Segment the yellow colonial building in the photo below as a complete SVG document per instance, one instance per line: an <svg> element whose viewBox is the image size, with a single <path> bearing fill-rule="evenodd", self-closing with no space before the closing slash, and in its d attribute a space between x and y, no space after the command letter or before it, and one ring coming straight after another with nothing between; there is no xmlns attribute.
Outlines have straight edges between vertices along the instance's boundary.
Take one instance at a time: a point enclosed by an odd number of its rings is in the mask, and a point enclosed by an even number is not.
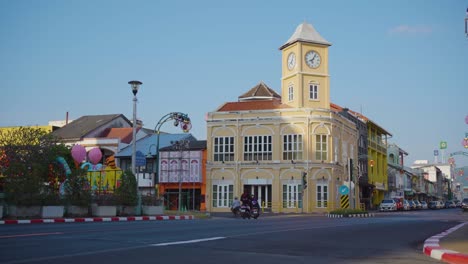
<svg viewBox="0 0 468 264"><path fill-rule="evenodd" d="M355 124L330 109L330 77L328 69L328 49L331 45L310 24L304 23L299 26L287 42L279 48L282 53L282 72L281 95L262 82L240 96L236 102L226 102L215 111L207 114L207 194L205 198L207 203L207 210L214 212L229 211L233 198L238 197L246 190L255 195L264 209L274 212L326 212L340 207L340 198L339 187L343 185L351 187L350 198L351 208L359 204L359 200L355 198L358 191L348 179L348 162L350 158L357 161L357 131Z"/></svg>

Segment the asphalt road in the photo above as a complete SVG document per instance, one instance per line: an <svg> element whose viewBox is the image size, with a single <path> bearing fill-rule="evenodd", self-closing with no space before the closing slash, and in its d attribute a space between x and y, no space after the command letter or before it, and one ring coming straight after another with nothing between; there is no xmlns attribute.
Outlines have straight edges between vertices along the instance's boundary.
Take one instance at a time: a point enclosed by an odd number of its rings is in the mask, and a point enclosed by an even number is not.
<svg viewBox="0 0 468 264"><path fill-rule="evenodd" d="M261 216L258 220L234 219L230 217L216 217L206 220L178 221L158 221L124 222L9 225L0 226L0 263L186 263L326 263L440 263L422 253L423 242L427 238L457 225L460 221L456 210L440 210L377 214L375 218L328 218L320 216L294 215Z"/></svg>

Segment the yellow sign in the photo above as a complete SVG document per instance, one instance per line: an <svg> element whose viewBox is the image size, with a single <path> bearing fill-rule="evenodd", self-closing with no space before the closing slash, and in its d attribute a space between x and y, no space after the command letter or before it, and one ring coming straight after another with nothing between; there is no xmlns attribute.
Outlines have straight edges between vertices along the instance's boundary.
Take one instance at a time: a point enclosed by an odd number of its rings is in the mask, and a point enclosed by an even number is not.
<svg viewBox="0 0 468 264"><path fill-rule="evenodd" d="M87 175L89 184L92 191L97 191L114 192L116 188L120 186L121 182L122 170L118 169L113 169L108 166L104 170L96 171L88 171Z"/></svg>
<svg viewBox="0 0 468 264"><path fill-rule="evenodd" d="M347 195L341 195L340 202L341 200L341 208L349 208L349 196Z"/></svg>

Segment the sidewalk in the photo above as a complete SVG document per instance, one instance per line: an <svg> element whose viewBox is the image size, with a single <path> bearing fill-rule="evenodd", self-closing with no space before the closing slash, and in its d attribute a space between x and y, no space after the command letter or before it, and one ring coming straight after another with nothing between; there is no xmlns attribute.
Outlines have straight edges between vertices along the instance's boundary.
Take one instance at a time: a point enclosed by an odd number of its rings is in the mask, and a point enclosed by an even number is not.
<svg viewBox="0 0 468 264"><path fill-rule="evenodd" d="M192 215L159 215L157 216L139 216L117 217L89 217L67 218L41 219L12 219L0 220L0 225L7 224L30 224L53 223L74 223L81 222L79 223L90 222L113 222L136 221L153 221L176 220L192 220L196 218Z"/></svg>
<svg viewBox="0 0 468 264"><path fill-rule="evenodd" d="M427 255L431 257L448 263L459 264L468 264L468 222L464 222L441 233L432 237L428 238L424 243L423 252Z"/></svg>

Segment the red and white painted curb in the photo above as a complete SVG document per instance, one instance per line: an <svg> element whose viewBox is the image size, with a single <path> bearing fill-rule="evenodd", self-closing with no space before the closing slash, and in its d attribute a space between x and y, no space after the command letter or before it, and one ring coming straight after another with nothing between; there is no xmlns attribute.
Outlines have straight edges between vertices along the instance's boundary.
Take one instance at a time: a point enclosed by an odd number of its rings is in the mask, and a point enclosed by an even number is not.
<svg viewBox="0 0 468 264"><path fill-rule="evenodd" d="M440 239L455 231L463 226L468 223L468 222L460 224L445 231L437 235L431 237L425 240L423 249L423 253L435 259L443 261L449 263L468 263L468 254L459 253L459 252L442 248L439 244Z"/></svg>
<svg viewBox="0 0 468 264"><path fill-rule="evenodd" d="M143 216L121 217L104 217L82 218L66 218L44 219L40 219L18 220L0 220L0 225L5 224L28 224L51 223L68 223L81 222L79 223L88 222L114 222L137 221L147 221L170 220L192 220L196 218L192 215L172 216L163 215L165 216Z"/></svg>

